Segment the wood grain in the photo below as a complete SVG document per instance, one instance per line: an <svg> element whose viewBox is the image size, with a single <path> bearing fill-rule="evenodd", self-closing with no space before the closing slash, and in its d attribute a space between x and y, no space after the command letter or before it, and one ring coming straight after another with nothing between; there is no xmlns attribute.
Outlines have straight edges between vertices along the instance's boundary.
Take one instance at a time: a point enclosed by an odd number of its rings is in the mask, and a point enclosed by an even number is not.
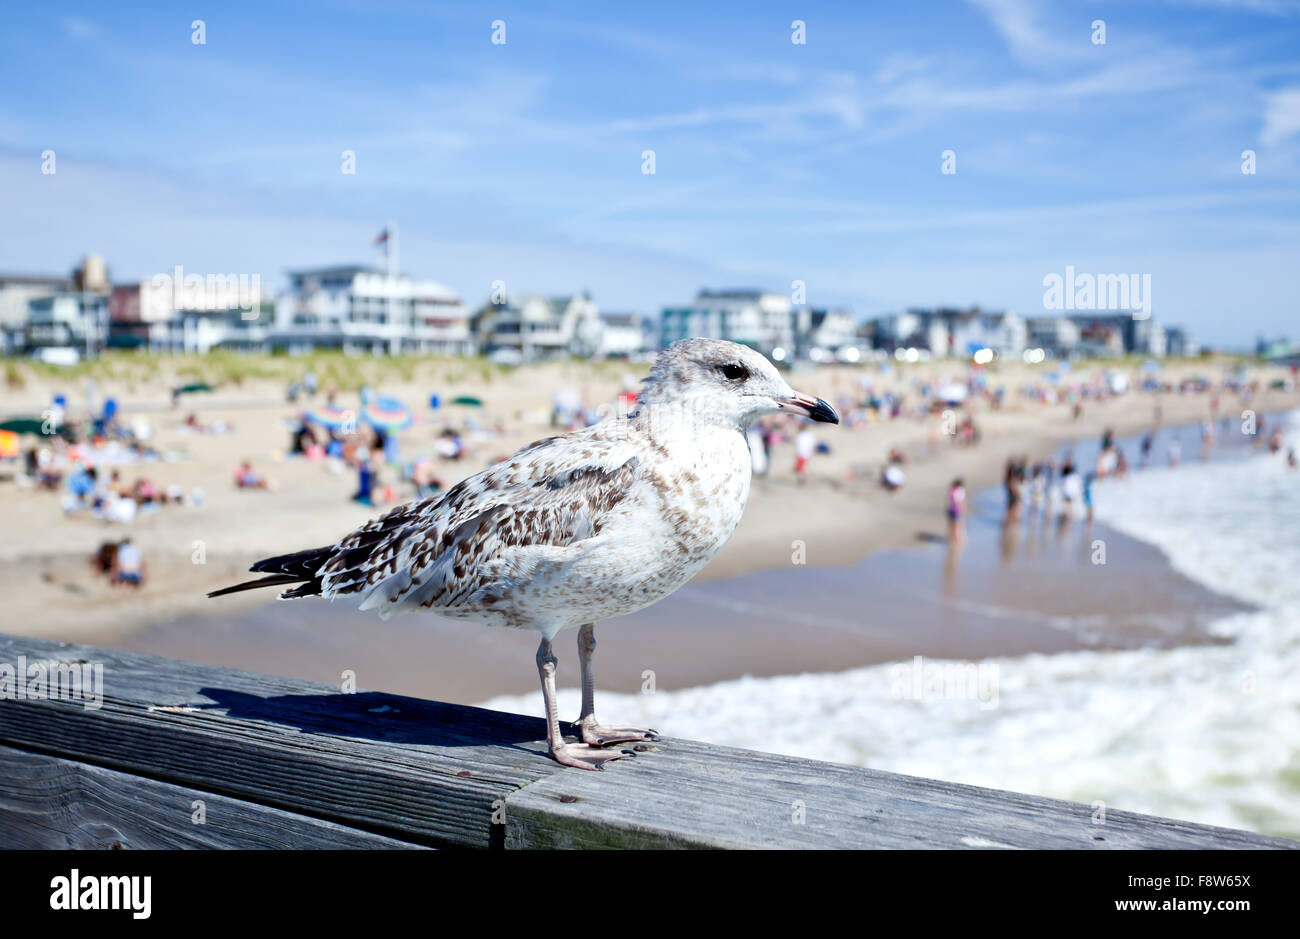
<svg viewBox="0 0 1300 939"><path fill-rule="evenodd" d="M376 692L346 694L331 686L137 654L0 634L0 661L86 662L104 666L103 707L89 710L80 700L0 700L0 846L393 847L409 845L508 848L932 848L937 849L1300 848L1300 842L1109 809L1099 826L1083 804L674 739L661 740L634 758L610 764L603 773L561 767L546 757L542 720ZM195 832L186 807L198 797L209 804L209 827Z"/></svg>
<svg viewBox="0 0 1300 939"><path fill-rule="evenodd" d="M274 808L52 756L0 747L4 777L0 790L0 849L162 849L195 848L277 849L408 849L420 846ZM202 815L197 815L195 802L202 802Z"/></svg>
<svg viewBox="0 0 1300 939"><path fill-rule="evenodd" d="M544 724L538 719L373 692L345 694L336 687L113 650L0 635L0 662L47 660L103 664L103 708L89 711L80 701L0 701L0 742L308 815L426 845L488 847L502 840L503 826L491 824L495 804L520 787L563 769L545 757Z"/></svg>

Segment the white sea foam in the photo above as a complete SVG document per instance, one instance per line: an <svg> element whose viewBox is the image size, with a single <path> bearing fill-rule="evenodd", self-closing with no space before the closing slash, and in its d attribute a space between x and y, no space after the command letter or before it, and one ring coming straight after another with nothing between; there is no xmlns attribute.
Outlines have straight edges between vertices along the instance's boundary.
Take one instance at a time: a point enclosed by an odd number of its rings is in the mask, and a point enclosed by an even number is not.
<svg viewBox="0 0 1300 939"><path fill-rule="evenodd" d="M910 693L913 663L875 666L841 673L741 679L698 688L641 695L601 693L599 710L606 721L652 726L670 735L1064 798L1209 823L1300 836L1300 472L1288 471L1282 456L1258 453L1237 461L1145 470L1124 481L1096 485L1099 520L1162 549L1177 569L1193 580L1259 607L1258 611L1228 616L1213 626L1230 644L1157 650L1079 652L986 660L981 668L997 667L996 708L969 688L967 697L945 696L938 688L918 699ZM495 697L484 706L541 715L540 695ZM577 689L567 688L560 693L562 714L577 715ZM1295 441L1300 421L1292 414L1287 439Z"/></svg>

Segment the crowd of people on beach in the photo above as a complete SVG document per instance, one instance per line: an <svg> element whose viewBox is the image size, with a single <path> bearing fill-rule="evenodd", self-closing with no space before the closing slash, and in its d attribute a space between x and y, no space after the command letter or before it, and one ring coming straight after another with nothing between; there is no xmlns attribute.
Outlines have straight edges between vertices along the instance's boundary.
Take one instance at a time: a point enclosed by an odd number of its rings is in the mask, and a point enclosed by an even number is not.
<svg viewBox="0 0 1300 939"><path fill-rule="evenodd" d="M454 465L483 457L476 447L505 435L502 425L489 426L468 413L455 418L444 408L439 394L430 397L433 434L423 448L409 456L404 453L396 428L367 419L364 407L358 414L339 407L337 388L324 388L326 419L311 410L301 411L291 425L288 457L322 462L332 473L354 473L357 486L348 499L364 506L378 506L434 496L446 489L445 475L457 472ZM598 418L577 392L569 396L558 393L551 415L552 426L568 429ZM309 374L291 386L288 397L292 402L301 395L314 396L317 392L316 380ZM478 408L478 399L464 398L452 403ZM494 453L484 461L486 465L508 457L508 453ZM370 396L367 388L358 390L363 402Z"/></svg>
<svg viewBox="0 0 1300 939"><path fill-rule="evenodd" d="M1003 478L1005 497L1004 527L1013 526L1026 517L1041 520L1056 519L1063 526L1073 519L1081 517L1090 523L1094 517L1094 490L1097 483L1104 479L1124 480L1130 472L1128 454L1111 427L1103 431L1093 467L1081 469L1068 450L1059 461L1053 458L1031 463L1026 455L1008 457ZM1156 445L1163 432L1165 465L1175 469L1182 461L1182 435L1177 428L1166 430L1156 426L1141 434L1135 443L1138 452L1136 466L1140 470L1156 466ZM1274 455L1286 449L1286 467L1297 469L1295 447L1286 447L1283 429L1276 425L1266 433L1267 416L1253 415L1241 426L1241 432L1252 447L1265 447ZM1210 458L1217 444L1226 439L1233 426L1231 418L1223 417L1217 419L1218 398L1212 402L1212 415L1198 424L1201 445L1200 458L1206 460Z"/></svg>
<svg viewBox="0 0 1300 939"><path fill-rule="evenodd" d="M204 495L198 488L187 492L178 484L158 484L151 474L138 468L165 462L171 455L162 453L152 444L153 427L141 418L126 422L110 398L101 411L73 419L61 395L42 417L52 431L21 451L21 470L13 479L18 485L58 494L63 513L69 517L83 516L108 522L128 524L138 516L169 506L200 505ZM128 483L125 473L129 468L137 469Z"/></svg>

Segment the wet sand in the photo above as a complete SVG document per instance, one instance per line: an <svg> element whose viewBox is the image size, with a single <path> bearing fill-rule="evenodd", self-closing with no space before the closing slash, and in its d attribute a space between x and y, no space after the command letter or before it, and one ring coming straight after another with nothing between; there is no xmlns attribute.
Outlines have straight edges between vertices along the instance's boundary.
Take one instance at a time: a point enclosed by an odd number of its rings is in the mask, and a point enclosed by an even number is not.
<svg viewBox="0 0 1300 939"><path fill-rule="evenodd" d="M692 584L648 610L598 625L598 681L602 688L635 693L651 671L657 688L670 690L741 677L835 671L912 657L975 658L1096 648L1129 648L1215 641L1206 629L1213 620L1244 607L1198 586L1170 569L1159 551L1098 525L1088 534L1079 525L1058 540L1053 530L1006 560L999 553L1000 527L994 519L975 518L960 562L950 565L946 548L937 545L874 555L852 567L794 568ZM534 689L536 635L431 617L365 618L342 604L309 602L268 604L239 617L191 617L138 633L121 644L126 648L177 658L337 683L345 669L354 670L362 687L463 703ZM576 651L566 648L565 633L557 641L561 683L577 682ZM1089 561L1091 538L1106 540L1108 565L1101 569Z"/></svg>

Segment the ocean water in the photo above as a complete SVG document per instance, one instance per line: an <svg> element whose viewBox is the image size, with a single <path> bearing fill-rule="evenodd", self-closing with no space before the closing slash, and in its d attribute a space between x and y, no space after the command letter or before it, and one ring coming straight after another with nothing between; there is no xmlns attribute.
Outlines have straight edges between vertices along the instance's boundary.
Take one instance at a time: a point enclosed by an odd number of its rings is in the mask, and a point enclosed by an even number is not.
<svg viewBox="0 0 1300 939"><path fill-rule="evenodd" d="M1214 824L1300 837L1300 472L1287 469L1283 455L1257 450L1202 464L1185 447L1183 465L1138 471L1124 481L1104 481L1095 487L1098 520L1162 550L1176 569L1191 580L1253 606L1211 624L1225 644L1117 651L1080 651L965 662L924 660L872 666L838 673L740 679L697 688L638 694L600 693L597 711L609 723L649 725L668 735L1044 795ZM483 706L541 716L540 694L494 697ZM577 688L561 690L561 714L575 716L579 706ZM1287 443L1300 438L1300 412L1288 416Z"/></svg>

